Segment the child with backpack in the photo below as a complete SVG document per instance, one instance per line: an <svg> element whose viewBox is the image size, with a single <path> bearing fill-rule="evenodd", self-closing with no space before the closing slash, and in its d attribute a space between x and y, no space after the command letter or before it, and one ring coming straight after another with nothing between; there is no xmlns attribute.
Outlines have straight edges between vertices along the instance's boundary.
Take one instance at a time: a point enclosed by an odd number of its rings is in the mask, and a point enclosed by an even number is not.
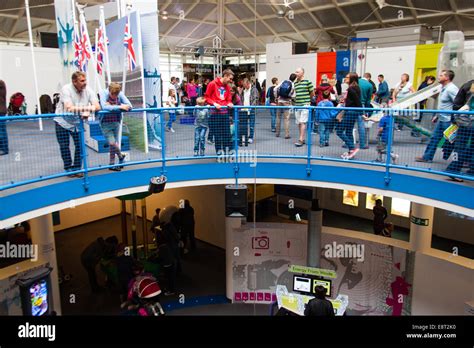
<svg viewBox="0 0 474 348"><path fill-rule="evenodd" d="M378 156L375 162L383 162L383 154L387 153L386 149L389 138L390 124L390 115L384 115L381 119L379 123L378 134L378 139L377 150ZM395 164L399 156L392 151L390 154L393 164ZM393 135L393 128L392 130L391 129Z"/></svg>
<svg viewBox="0 0 474 348"><path fill-rule="evenodd" d="M296 94L293 82L296 80L296 74L292 73L288 80L282 81L279 85L274 88L274 93L278 106L292 106L292 101ZM280 137L281 122L282 114L284 118L285 139L290 139L289 129L290 121L290 109L284 108L280 108L277 110L276 123L276 137Z"/></svg>
<svg viewBox="0 0 474 348"><path fill-rule="evenodd" d="M324 147L329 146L329 137L330 131L333 127L334 122L335 118L339 111L335 109L336 110L316 110L316 120L319 124L320 147ZM330 92L327 90L322 92L323 99L316 105L319 107L334 107L334 105L330 99Z"/></svg>

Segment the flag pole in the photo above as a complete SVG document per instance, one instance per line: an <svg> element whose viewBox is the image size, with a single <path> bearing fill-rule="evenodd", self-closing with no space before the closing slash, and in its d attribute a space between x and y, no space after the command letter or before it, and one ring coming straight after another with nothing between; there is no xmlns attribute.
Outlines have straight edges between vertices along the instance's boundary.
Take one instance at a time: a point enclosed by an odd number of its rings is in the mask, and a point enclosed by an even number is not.
<svg viewBox="0 0 474 348"><path fill-rule="evenodd" d="M126 89L125 91L126 83L126 75L128 68L128 51L126 47L124 47L124 63L122 81L122 90L125 95L126 93ZM121 147L122 138L123 126L123 116L120 123L118 138L118 143L120 149ZM130 22L130 17L128 12L127 11L126 18L126 26L128 25L128 29L131 33ZM125 31L126 27L125 27L124 31L124 35L125 35Z"/></svg>
<svg viewBox="0 0 474 348"><path fill-rule="evenodd" d="M105 18L104 11L104 7L100 5L100 26L102 26L102 32L104 45L105 57L105 68L107 80L107 84L111 84L110 62L109 64L108 42L108 38L106 32Z"/></svg>
<svg viewBox="0 0 474 348"><path fill-rule="evenodd" d="M101 89L101 85L98 79L98 59L97 61L98 53L98 34L99 30L97 27L95 30L95 49L94 56L96 63L94 71L95 81L94 85L98 93Z"/></svg>
<svg viewBox="0 0 474 348"><path fill-rule="evenodd" d="M36 62L35 58L33 38L31 22L29 3L29 0L25 0L25 6L27 17L28 30L29 36L30 47L32 58L33 70L33 74L35 89L38 114L41 114L40 96L39 95L38 81L36 67ZM43 123L41 118L39 118L39 127L40 131L43 131Z"/></svg>

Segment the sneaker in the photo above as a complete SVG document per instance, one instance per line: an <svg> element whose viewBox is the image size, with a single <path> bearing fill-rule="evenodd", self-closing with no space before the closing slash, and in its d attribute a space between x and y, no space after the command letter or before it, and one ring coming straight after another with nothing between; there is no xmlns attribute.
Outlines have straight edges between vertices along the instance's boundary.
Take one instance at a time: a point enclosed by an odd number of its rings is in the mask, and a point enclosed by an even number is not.
<svg viewBox="0 0 474 348"><path fill-rule="evenodd" d="M169 129L170 132L175 133L175 130L172 128Z"/></svg>
<svg viewBox="0 0 474 348"><path fill-rule="evenodd" d="M285 136L285 139L290 139L292 137L288 136Z"/></svg>
<svg viewBox="0 0 474 348"><path fill-rule="evenodd" d="M214 141L213 143L212 141L208 139L207 142L208 144L213 145L214 145Z"/></svg>
<svg viewBox="0 0 474 348"><path fill-rule="evenodd" d="M272 129L272 133L273 131L275 134L276 130L277 129Z"/></svg>
<svg viewBox="0 0 474 348"><path fill-rule="evenodd" d="M155 140L156 141L152 141L154 142L148 144L149 147L153 149L160 150L162 149L161 144L157 143L159 142Z"/></svg>
<svg viewBox="0 0 474 348"><path fill-rule="evenodd" d="M206 156L205 155L204 151L200 151L199 156L204 157L202 156Z"/></svg>
<svg viewBox="0 0 474 348"><path fill-rule="evenodd" d="M254 138L249 138L248 141L249 144L252 144L254 142L253 139Z"/></svg>
<svg viewBox="0 0 474 348"><path fill-rule="evenodd" d="M325 147L325 144L320 144L319 146L320 148Z"/></svg>
<svg viewBox="0 0 474 348"><path fill-rule="evenodd" d="M424 159L423 157L416 157L415 160L417 162L432 163L432 161Z"/></svg>
<svg viewBox="0 0 474 348"><path fill-rule="evenodd" d="M295 143L296 148L297 147L302 147L304 144L304 142L299 140Z"/></svg>
<svg viewBox="0 0 474 348"><path fill-rule="evenodd" d="M194 155L195 157L198 156L198 151L194 151Z"/></svg>
<svg viewBox="0 0 474 348"><path fill-rule="evenodd" d="M330 146L328 142L326 144L325 142L325 147L329 147Z"/></svg>
<svg viewBox="0 0 474 348"><path fill-rule="evenodd" d="M398 154L391 154L391 157L393 164L397 164L397 163L399 156Z"/></svg>
<svg viewBox="0 0 474 348"><path fill-rule="evenodd" d="M122 169L122 167L114 166L116 167L113 167L107 168L111 171L121 171Z"/></svg>
<svg viewBox="0 0 474 348"><path fill-rule="evenodd" d="M364 150L369 149L369 146L365 146L367 147L361 147L360 149Z"/></svg>
<svg viewBox="0 0 474 348"><path fill-rule="evenodd" d="M125 160L126 156L125 154L121 154L119 157L119 164L123 164ZM121 169L122 169L125 167L123 166L118 167Z"/></svg>
<svg viewBox="0 0 474 348"><path fill-rule="evenodd" d="M276 133L275 137L276 135L276 137L280 137L280 133Z"/></svg>

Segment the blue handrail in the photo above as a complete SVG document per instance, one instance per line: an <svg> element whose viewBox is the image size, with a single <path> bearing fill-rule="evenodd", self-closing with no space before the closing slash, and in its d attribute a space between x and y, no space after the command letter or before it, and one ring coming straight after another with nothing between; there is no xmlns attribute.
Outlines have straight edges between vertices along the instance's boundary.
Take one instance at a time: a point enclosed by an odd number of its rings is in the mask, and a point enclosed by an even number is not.
<svg viewBox="0 0 474 348"><path fill-rule="evenodd" d="M235 156L233 167L236 181L238 180L239 166L238 160L239 156L239 150L237 134L239 130L239 109L265 110L276 109L308 109L309 119L307 130L308 147L305 155L265 154L257 154L256 158L285 159L298 159L306 161L306 175L311 176L311 160L348 163L346 159L333 158L322 155L312 154L312 139L311 130L315 115L318 110L325 110L352 111L360 113L366 111L372 114L381 113L390 116L388 139L386 146L387 153L385 163L378 163L366 160L350 160L354 164L367 165L386 168L384 180L388 186L390 182L390 174L392 169L402 169L406 170L452 177L472 181L474 177L460 173L450 173L442 171L397 164L392 163L391 156L394 141L395 113L400 112L416 112L422 114L439 114L440 110L398 110L394 108L361 108L298 106L234 106L232 113L234 118L235 135L232 140L233 146L235 147L233 156ZM81 119L78 128L79 132L83 169L72 172L60 172L41 176L27 180L15 181L7 178L8 182L0 186L0 191L47 180L58 178L74 173L84 173L83 184L85 190L89 189L89 173L113 167L113 165L90 165L88 158L88 151L86 145L84 125ZM165 113L171 111L192 110L196 107L162 107L158 108L139 108L131 110L126 113L142 113L146 112L159 114L161 131L161 159L150 158L145 160L137 160L124 163L123 166L132 166L156 163L161 163L161 172L165 175L167 162L173 161L196 160L196 157L186 156L170 155L165 135ZM0 120L9 123L17 121L29 121L39 119L48 119L60 116L73 116L72 112L59 115L55 114L9 116L0 116ZM441 110L443 114L460 115L469 115L474 118L474 112ZM199 157L201 159L219 158L219 154ZM111 113L104 111L99 111L95 115ZM217 109L212 106L207 106L211 110ZM221 110L229 109L222 106Z"/></svg>

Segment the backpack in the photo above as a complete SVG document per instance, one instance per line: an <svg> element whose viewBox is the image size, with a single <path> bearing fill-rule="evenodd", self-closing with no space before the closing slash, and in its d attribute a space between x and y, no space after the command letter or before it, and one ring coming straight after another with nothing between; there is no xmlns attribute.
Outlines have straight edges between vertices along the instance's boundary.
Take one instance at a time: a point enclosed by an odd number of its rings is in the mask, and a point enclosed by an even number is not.
<svg viewBox="0 0 474 348"><path fill-rule="evenodd" d="M474 115L464 114L456 114L458 115L454 115L455 122L457 126L464 127L470 127L473 125ZM474 105L474 97L470 96L466 104L470 106L470 111L474 111L473 107Z"/></svg>
<svg viewBox="0 0 474 348"><path fill-rule="evenodd" d="M18 92L13 94L10 98L10 102L8 108L8 114L11 115L21 115L25 113L25 109L24 111L26 105L24 105L25 101L25 96L20 92Z"/></svg>
<svg viewBox="0 0 474 348"><path fill-rule="evenodd" d="M286 80L282 82L278 91L278 96L283 98L287 98L287 99L291 97L292 86L292 82L288 80Z"/></svg>

